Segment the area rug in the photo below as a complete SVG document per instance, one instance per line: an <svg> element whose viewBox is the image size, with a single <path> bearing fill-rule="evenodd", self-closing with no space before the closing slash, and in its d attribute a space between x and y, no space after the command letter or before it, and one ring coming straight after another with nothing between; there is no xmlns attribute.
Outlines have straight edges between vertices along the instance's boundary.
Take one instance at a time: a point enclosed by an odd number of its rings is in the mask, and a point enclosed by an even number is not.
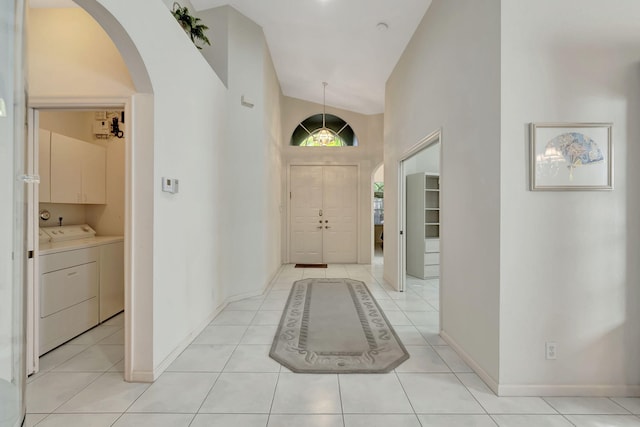
<svg viewBox="0 0 640 427"><path fill-rule="evenodd" d="M327 268L327 264L295 264L295 267L293 268Z"/></svg>
<svg viewBox="0 0 640 427"><path fill-rule="evenodd" d="M293 285L271 348L270 357L294 372L305 373L382 373L390 371L409 358L408 353L365 284L360 281L349 279L333 279L312 278L296 281Z"/></svg>

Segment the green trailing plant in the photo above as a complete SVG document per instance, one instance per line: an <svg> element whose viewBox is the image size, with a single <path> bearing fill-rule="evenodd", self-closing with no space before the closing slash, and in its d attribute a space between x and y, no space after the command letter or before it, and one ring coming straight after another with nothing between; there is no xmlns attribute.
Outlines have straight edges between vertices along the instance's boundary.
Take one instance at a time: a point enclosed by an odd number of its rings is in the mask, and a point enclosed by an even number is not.
<svg viewBox="0 0 640 427"><path fill-rule="evenodd" d="M175 2L173 5L172 14L181 26L189 36L191 40L198 49L203 49L198 44L199 41L207 45L211 44L205 33L209 28L209 27L201 23L201 19L190 14L188 7L182 7L179 3Z"/></svg>

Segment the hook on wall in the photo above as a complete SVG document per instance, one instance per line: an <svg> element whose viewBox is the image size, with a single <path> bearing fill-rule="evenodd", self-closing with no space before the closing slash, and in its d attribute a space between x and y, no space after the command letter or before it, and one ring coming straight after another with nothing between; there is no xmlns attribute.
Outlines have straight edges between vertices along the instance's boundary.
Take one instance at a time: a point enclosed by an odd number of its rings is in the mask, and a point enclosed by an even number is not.
<svg viewBox="0 0 640 427"><path fill-rule="evenodd" d="M111 129L111 133L115 136L120 139L124 137L124 133L119 127L119 120L116 116L112 118Z"/></svg>

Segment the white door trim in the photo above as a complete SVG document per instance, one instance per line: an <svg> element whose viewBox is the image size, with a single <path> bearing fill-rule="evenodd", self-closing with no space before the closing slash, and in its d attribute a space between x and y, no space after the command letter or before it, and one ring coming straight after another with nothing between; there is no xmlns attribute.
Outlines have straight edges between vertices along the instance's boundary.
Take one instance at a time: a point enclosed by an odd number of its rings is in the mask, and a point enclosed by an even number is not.
<svg viewBox="0 0 640 427"><path fill-rule="evenodd" d="M286 208L285 241L285 263L291 263L291 244L290 246L291 233L291 167L296 166L355 166L357 169L357 192L356 215L356 228L357 252L356 256L358 263L360 259L360 243L361 233L360 226L361 202L360 204L361 194L360 182L361 170L360 163L356 162L336 163L338 162L299 162L296 161L287 163L286 168L286 191L285 195L287 210Z"/></svg>
<svg viewBox="0 0 640 427"><path fill-rule="evenodd" d="M133 293L132 284L133 260L131 255L133 251L132 244L132 198L133 134L132 111L133 97L31 97L28 102L30 110L36 112L40 110L84 110L107 109L111 108L124 109L125 115L125 139L126 143L125 156L125 210L124 214L125 232L124 240L125 252L124 262L125 322L125 334L124 349L125 369L124 374L125 380L131 381L133 376L132 367L133 339L135 335L133 330L134 326L133 317ZM34 281L39 279L39 265L37 261L34 265ZM34 354L39 354L38 347L38 336L36 335L33 342ZM37 222L38 214L38 207L34 199L31 208L34 212ZM34 302L38 301L38 286L33 286ZM33 242L35 249L34 256L38 260L38 244ZM38 233L34 233L35 240ZM36 125L30 122L30 126Z"/></svg>
<svg viewBox="0 0 640 427"><path fill-rule="evenodd" d="M38 318L39 294L36 290L39 273L39 244L36 244L37 233L38 215L39 185L29 185L27 189L27 249L33 253L31 262L27 263L26 288L26 361L27 375L39 372L39 341L35 338L39 337L39 322L35 320ZM36 142L38 138L39 120L39 112L32 108L28 108L27 115L28 136L27 141L28 169L27 173L33 175L39 175L38 167L40 160Z"/></svg>
<svg viewBox="0 0 640 427"><path fill-rule="evenodd" d="M403 153L398 160L398 204L397 208L398 218L398 228L396 232L398 236L398 291L404 292L405 288L406 270L406 243L404 233L406 229L406 206L404 162L419 152L433 144L438 142L442 142L442 129L439 128L419 141ZM443 151L441 148L440 155L440 175L442 181L442 155ZM439 297L442 298L442 292Z"/></svg>

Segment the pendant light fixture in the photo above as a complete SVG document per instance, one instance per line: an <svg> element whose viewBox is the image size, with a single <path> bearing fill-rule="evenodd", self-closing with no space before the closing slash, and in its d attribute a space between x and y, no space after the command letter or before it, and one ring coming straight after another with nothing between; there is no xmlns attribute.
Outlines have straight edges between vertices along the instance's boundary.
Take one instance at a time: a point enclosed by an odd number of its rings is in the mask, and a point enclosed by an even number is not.
<svg viewBox="0 0 640 427"><path fill-rule="evenodd" d="M327 82L322 82L323 86L323 105L322 124L322 128L316 130L313 134L313 139L316 144L322 146L326 146L335 140L338 136L335 132L330 129L326 127L326 88L328 84Z"/></svg>

